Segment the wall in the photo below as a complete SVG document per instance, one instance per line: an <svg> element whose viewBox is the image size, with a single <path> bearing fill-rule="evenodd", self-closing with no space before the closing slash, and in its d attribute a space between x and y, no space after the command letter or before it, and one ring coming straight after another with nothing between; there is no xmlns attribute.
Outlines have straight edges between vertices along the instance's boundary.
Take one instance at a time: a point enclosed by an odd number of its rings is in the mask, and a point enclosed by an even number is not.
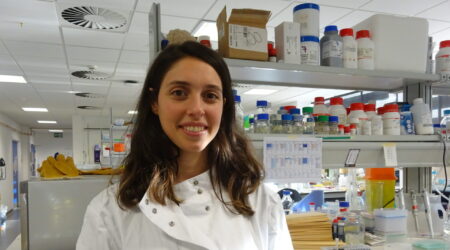
<svg viewBox="0 0 450 250"><path fill-rule="evenodd" d="M49 156L53 156L57 152L58 152L67 156L73 156L72 139L72 130L64 129L63 136L62 138L55 138L53 133L48 132L48 130L33 130L34 138L34 142L36 149L36 168L39 168L44 160Z"/></svg>
<svg viewBox="0 0 450 250"><path fill-rule="evenodd" d="M30 145L33 141L29 128L22 126L6 116L0 113L0 157L4 158L6 165L6 180L0 180L0 187L1 203L7 205L10 210L13 206L13 191L12 193L13 185L12 152L12 141L15 140L19 142L18 154L19 158L19 182L29 179L30 155ZM6 123L9 127L2 125ZM10 127L15 129L8 128Z"/></svg>

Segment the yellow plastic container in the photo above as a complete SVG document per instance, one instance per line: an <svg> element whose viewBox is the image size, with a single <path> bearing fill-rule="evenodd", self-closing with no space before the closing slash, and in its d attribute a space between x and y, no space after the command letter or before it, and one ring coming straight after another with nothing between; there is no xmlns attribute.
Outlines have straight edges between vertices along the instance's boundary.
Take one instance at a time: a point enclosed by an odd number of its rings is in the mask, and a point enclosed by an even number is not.
<svg viewBox="0 0 450 250"><path fill-rule="evenodd" d="M394 168L366 168L366 205L368 211L372 211L377 208L394 208L395 188L395 184L396 180Z"/></svg>

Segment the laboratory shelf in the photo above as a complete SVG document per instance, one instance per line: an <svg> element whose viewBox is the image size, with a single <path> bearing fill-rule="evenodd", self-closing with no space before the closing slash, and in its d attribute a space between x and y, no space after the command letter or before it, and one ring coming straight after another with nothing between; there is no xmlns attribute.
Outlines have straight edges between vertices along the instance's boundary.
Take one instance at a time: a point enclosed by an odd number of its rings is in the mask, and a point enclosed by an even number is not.
<svg viewBox="0 0 450 250"><path fill-rule="evenodd" d="M440 76L436 74L430 74L409 72L397 71L372 70L351 69L332 67L291 64L245 60L233 59L225 59L230 71L233 81L240 83L299 87L320 88L335 88L340 89L363 90L394 91L402 89L405 85L421 83L431 83L440 81Z"/></svg>
<svg viewBox="0 0 450 250"><path fill-rule="evenodd" d="M384 146L388 144L390 145L395 144L396 148L398 167L438 167L443 166L442 160L444 147L438 135L413 135L391 136L357 136L339 137L323 136L323 141L322 168L341 168L345 167L345 160L350 149L360 149L359 155L355 166L361 168L380 167L386 167L384 155ZM248 134L249 139L252 141L258 159L262 162L263 157L263 143L264 137L285 137L292 138L313 137L315 136L279 134Z"/></svg>

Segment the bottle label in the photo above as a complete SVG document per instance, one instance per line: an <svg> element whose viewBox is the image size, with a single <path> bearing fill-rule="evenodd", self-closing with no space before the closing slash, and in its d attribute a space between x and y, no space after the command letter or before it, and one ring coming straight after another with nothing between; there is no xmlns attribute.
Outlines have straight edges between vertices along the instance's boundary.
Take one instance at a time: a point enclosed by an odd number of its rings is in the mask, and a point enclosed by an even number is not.
<svg viewBox="0 0 450 250"><path fill-rule="evenodd" d="M438 57L436 57L436 73L450 72L450 54L444 54L446 55L441 55Z"/></svg>
<svg viewBox="0 0 450 250"><path fill-rule="evenodd" d="M357 50L355 46L344 46L343 53L343 59L344 67L347 68L357 68Z"/></svg>
<svg viewBox="0 0 450 250"><path fill-rule="evenodd" d="M358 56L358 60L368 59L372 59L373 57L373 48L358 48L357 51L358 51L357 56Z"/></svg>
<svg viewBox="0 0 450 250"><path fill-rule="evenodd" d="M340 41L333 40L329 40L329 41L324 42L322 48L322 59L325 59L331 57L337 57L342 58L343 54L342 47L343 49L343 43Z"/></svg>
<svg viewBox="0 0 450 250"><path fill-rule="evenodd" d="M315 45L311 44L301 43L301 62L302 64L315 65L319 65L320 63L319 56L319 49L318 44Z"/></svg>

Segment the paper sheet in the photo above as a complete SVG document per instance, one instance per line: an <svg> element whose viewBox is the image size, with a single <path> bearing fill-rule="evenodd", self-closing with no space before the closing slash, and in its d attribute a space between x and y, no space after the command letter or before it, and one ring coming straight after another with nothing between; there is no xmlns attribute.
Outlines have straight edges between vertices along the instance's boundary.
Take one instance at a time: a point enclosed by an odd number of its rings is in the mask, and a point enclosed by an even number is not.
<svg viewBox="0 0 450 250"><path fill-rule="evenodd" d="M266 172L266 181L281 182L302 182L319 181L321 177L322 159L322 138L309 138L271 137L266 137L263 144L264 164Z"/></svg>

